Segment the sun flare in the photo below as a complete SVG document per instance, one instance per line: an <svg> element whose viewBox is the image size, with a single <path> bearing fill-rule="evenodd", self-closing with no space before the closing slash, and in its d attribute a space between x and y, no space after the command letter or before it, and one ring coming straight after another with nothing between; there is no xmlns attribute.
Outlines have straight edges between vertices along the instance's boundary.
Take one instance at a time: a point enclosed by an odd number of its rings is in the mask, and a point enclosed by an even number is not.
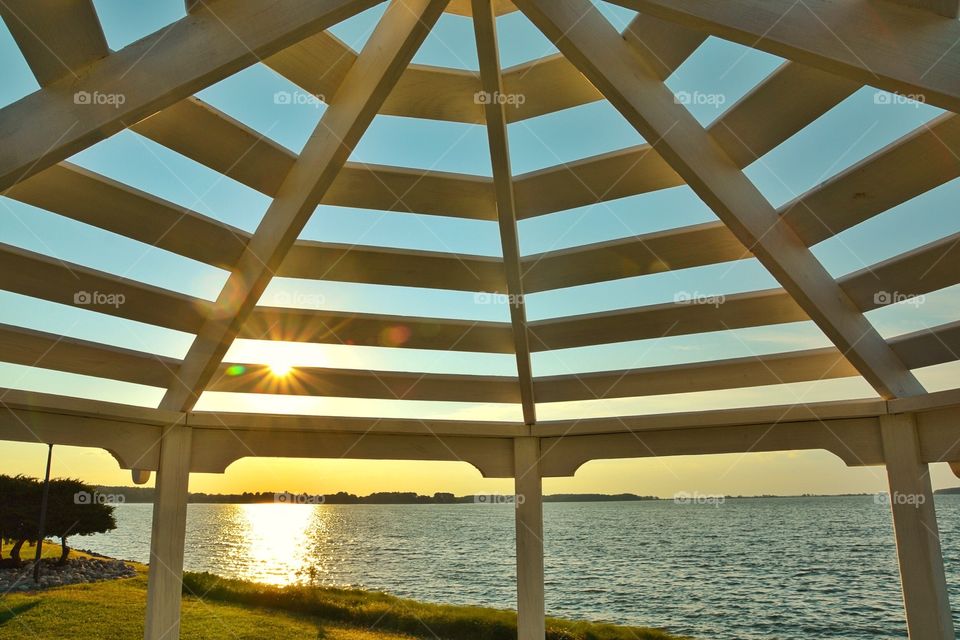
<svg viewBox="0 0 960 640"><path fill-rule="evenodd" d="M275 361L268 364L268 366L272 374L277 377L285 377L291 372L293 367L289 362L283 361Z"/></svg>

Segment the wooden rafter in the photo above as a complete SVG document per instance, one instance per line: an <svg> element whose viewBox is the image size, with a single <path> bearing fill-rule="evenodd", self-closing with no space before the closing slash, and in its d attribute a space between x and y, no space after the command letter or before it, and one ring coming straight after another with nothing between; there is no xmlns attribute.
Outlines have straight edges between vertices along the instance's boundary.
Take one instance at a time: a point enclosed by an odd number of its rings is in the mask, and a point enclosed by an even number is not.
<svg viewBox="0 0 960 640"><path fill-rule="evenodd" d="M136 132L269 196L273 197L296 158L295 154L227 115L195 98L189 98L131 127ZM348 162L324 197L323 204L449 216L486 220L495 220L495 208L491 180L485 177Z"/></svg>
<svg viewBox="0 0 960 640"><path fill-rule="evenodd" d="M44 369L48 369L163 388L170 384L179 365L177 360L160 356L47 333L30 329L0 324L0 361Z"/></svg>
<svg viewBox="0 0 960 640"><path fill-rule="evenodd" d="M320 310L296 309L284 307L257 306L237 337L255 339L405 348L497 353L514 353L512 329L510 323L401 316Z"/></svg>
<svg viewBox="0 0 960 640"><path fill-rule="evenodd" d="M253 0L249 2L218 2L215 11L198 11L165 28L87 66L79 79L67 76L0 110L0 137L5 141L0 150L0 190L64 159L130 125L263 58L377 4L379 0L290 0L279 6L271 0ZM43 123L33 127L27 123Z"/></svg>
<svg viewBox="0 0 960 640"><path fill-rule="evenodd" d="M960 22L881 0L804 0L726 0L722 2L697 0L611 0L616 4L733 41L889 91L919 97L925 102L960 113L960 51L955 45L960 38Z"/></svg>
<svg viewBox="0 0 960 640"><path fill-rule="evenodd" d="M892 0L911 7L933 12L945 17L955 19L960 17L960 0Z"/></svg>
<svg viewBox="0 0 960 640"><path fill-rule="evenodd" d="M561 349L808 320L807 315L784 290L774 289L724 296L722 304L692 305L681 301L575 316L560 317L528 323L533 351ZM251 339L497 353L514 353L511 325L507 323L257 306L238 336ZM189 333L196 333L213 306L208 302L13 247L0 245L0 288L23 295ZM898 301L882 292L919 296L960 283L960 232L841 277L838 284L862 312L891 304ZM123 295L123 304L78 304L76 295L101 291Z"/></svg>
<svg viewBox="0 0 960 640"><path fill-rule="evenodd" d="M672 93L649 68L644 58L623 42L619 35L587 0L518 0L517 6L568 56L636 129L656 146L660 153L781 284L864 377L884 398L919 395L924 389L799 238L781 219L752 183L682 105L676 103Z"/></svg>
<svg viewBox="0 0 960 640"><path fill-rule="evenodd" d="M79 307L110 315L179 331L191 333L197 330L210 311L210 304L206 301L53 258L27 250L0 243L0 289L60 304ZM97 291L116 296L113 303L92 299Z"/></svg>
<svg viewBox="0 0 960 640"><path fill-rule="evenodd" d="M443 10L445 0L392 0L390 5L288 174L220 294L212 313L199 332L181 366L176 383L169 388L160 407L182 410L191 408L216 373L224 355L319 202L376 114L381 104Z"/></svg>
<svg viewBox="0 0 960 640"><path fill-rule="evenodd" d="M562 402L694 392L823 380L854 376L857 372L834 347L616 371L604 371L533 378L539 402ZM324 397L516 404L522 400L514 377L310 367L298 367L283 379L273 375L268 366L260 364L222 363L207 391ZM0 325L0 361L163 388L177 375L181 360L13 326ZM954 322L891 338L890 347L912 369L955 361L960 350L960 322Z"/></svg>
<svg viewBox="0 0 960 640"><path fill-rule="evenodd" d="M4 0L0 5L0 14L40 85L45 86L67 76L77 79L79 71L91 63L108 55L109 50L92 0L71 0L67 2L52 0Z"/></svg>
<svg viewBox="0 0 960 640"><path fill-rule="evenodd" d="M482 89L486 98L484 108L495 190L504 268L506 275L509 308L513 332L521 400L525 424L531 425L536 422L536 413L529 340L523 287L515 201L505 114L506 104L501 98L507 98L501 77L495 19L489 0L473 0L473 21L478 53Z"/></svg>
<svg viewBox="0 0 960 640"><path fill-rule="evenodd" d="M273 375L267 365L243 364L243 374L230 375L229 370L233 365L222 364L207 389L213 391L247 393L405 400L489 403L517 403L521 400L518 386L514 377L447 374L436 374L313 367L299 367L281 379Z"/></svg>

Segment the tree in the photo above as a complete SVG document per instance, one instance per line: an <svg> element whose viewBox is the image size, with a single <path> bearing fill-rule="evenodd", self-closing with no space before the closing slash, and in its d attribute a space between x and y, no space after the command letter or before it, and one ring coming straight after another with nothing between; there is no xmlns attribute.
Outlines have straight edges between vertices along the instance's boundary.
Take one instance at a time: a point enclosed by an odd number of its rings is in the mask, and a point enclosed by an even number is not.
<svg viewBox="0 0 960 640"><path fill-rule="evenodd" d="M116 528L113 512L114 507L101 501L93 488L76 479L55 479L50 481L50 488L45 529L45 534L60 538L62 548L59 564L65 563L69 554L68 537L105 532ZM13 542L9 562L18 565L22 563L20 552L24 543L37 543L43 485L38 480L20 475L15 477L0 475L0 540Z"/></svg>
<svg viewBox="0 0 960 640"><path fill-rule="evenodd" d="M36 541L38 520L42 487L37 480L22 475L14 476L0 475L0 541L10 541L14 543L10 553L10 560L17 565L21 564L20 553L23 543Z"/></svg>
<svg viewBox="0 0 960 640"><path fill-rule="evenodd" d="M93 488L75 479L58 479L50 481L50 497L45 534L60 538L61 544L61 554L58 564L65 564L69 554L68 537L102 533L115 529L114 506L105 503Z"/></svg>

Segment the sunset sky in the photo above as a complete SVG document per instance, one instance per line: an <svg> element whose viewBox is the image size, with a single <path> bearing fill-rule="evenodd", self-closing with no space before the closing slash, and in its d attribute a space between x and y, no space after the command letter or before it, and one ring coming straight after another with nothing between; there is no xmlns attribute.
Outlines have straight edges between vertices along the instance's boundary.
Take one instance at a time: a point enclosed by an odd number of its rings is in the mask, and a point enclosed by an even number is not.
<svg viewBox="0 0 960 640"><path fill-rule="evenodd" d="M680 490L730 494L872 492L884 489L882 469L849 469L827 452L806 452L590 462L574 478L547 480L547 492L630 492L668 496ZM889 97L867 86L745 170L773 206L779 206L941 114L939 108ZM216 298L228 274L224 271L0 196L0 242L210 301ZM211 492L291 490L312 492L406 490L424 493L508 490L509 481L485 480L466 463L243 459L222 475L195 474L190 489ZM72 157L70 162L251 232L269 205L269 198L130 131L124 131ZM636 368L798 350L830 344L812 321L787 324L534 354L533 371L538 376ZM717 220L703 202L685 186L525 220L519 224L521 253L530 254ZM721 295L779 286L756 260L752 259L528 295L527 312L531 320L673 301L678 295ZM497 256L501 255L496 222L319 206L300 237L333 242ZM960 231L960 180L954 180L814 247L814 254L838 277ZM516 376L514 355L236 340L226 359L231 362ZM507 306L478 300L474 293L275 278L261 304L421 316L508 321ZM492 175L484 127L378 115L350 160L488 176ZM607 102L602 101L509 125L513 173L520 174L644 142ZM861 377L749 389L538 405L540 420L579 418L876 397ZM294 151L299 151L321 116L325 106L260 63L200 92L198 97ZM0 322L178 358L186 354L192 335L0 291ZM521 421L520 406L204 393L197 410ZM710 37L667 81L672 90L715 97L689 107L701 124L709 124L781 64L781 58ZM165 390L0 362L0 387L156 407ZM125 0L94 0L110 46L117 50L183 16L184 0L132 3ZM884 338L956 320L960 309L960 285L866 314ZM413 61L476 71L477 61L471 20L445 14ZM129 477L105 451L57 447L53 472L101 484L129 484ZM502 64L507 67L557 52L519 12L498 18ZM4 25L0 24L0 107L37 90L35 80ZM0 473L43 474L44 446L7 443L0 444ZM378 6L330 30L359 51L384 7ZM955 362L914 372L929 391L955 387L960 367ZM634 13L599 2L607 18L622 30ZM957 483L945 465L935 465L936 487ZM304 96L285 103L281 94Z"/></svg>

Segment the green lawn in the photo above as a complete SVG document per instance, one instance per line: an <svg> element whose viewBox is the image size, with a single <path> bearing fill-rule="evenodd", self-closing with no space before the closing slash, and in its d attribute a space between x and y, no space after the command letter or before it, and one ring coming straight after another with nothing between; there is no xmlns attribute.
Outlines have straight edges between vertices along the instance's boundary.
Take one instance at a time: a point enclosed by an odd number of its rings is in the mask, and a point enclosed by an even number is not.
<svg viewBox="0 0 960 640"><path fill-rule="evenodd" d="M399 640L416 638L454 640L498 640L516 637L514 612L483 608L434 605L363 591L307 587L280 588L233 580L224 580L208 574L186 574L182 613L181 639L229 638L259 640L313 638L325 640ZM0 598L0 636L6 640L34 640L38 638L138 640L142 637L146 590L146 566L136 565L138 573L134 578L56 588L37 594L11 594ZM653 630L548 620L548 640L668 640L675 637ZM45 545L44 556L59 555L59 547ZM32 557L33 548L25 548L22 557Z"/></svg>

